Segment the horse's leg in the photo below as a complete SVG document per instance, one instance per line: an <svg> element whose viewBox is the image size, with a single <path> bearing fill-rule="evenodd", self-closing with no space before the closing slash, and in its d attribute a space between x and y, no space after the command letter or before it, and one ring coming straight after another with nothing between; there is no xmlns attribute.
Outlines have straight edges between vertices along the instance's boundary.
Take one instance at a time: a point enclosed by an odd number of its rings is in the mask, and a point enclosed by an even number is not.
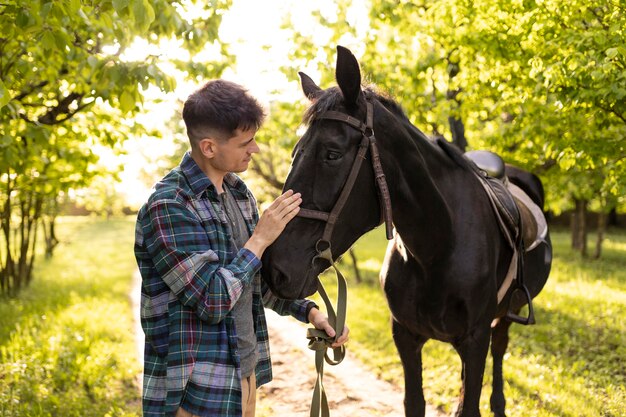
<svg viewBox="0 0 626 417"><path fill-rule="evenodd" d="M423 393L422 378L422 349L427 339L421 336L417 337L409 333L404 327L394 320L392 320L392 332L394 341L400 356L404 371L405 387L404 407L406 417L425 417L425 401Z"/></svg>
<svg viewBox="0 0 626 417"><path fill-rule="evenodd" d="M493 381L492 392L490 400L491 409L495 417L505 417L505 405L506 403L503 391L504 387L503 378L503 357L507 349L509 338L508 332L511 322L507 320L500 319L497 324L492 330L491 348L491 352L493 360Z"/></svg>
<svg viewBox="0 0 626 417"><path fill-rule="evenodd" d="M462 365L462 395L455 415L458 417L480 417L479 405L486 358L489 349L490 335L490 326L487 324L479 327L471 334L459 343L453 345L461 357Z"/></svg>

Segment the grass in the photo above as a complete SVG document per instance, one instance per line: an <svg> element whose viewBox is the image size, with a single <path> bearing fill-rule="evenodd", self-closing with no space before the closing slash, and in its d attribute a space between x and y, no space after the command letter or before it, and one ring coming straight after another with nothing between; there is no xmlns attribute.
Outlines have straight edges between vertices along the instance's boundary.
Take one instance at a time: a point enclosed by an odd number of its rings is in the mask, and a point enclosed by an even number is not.
<svg viewBox="0 0 626 417"><path fill-rule="evenodd" d="M62 242L53 259L39 261L32 286L15 299L0 299L0 416L139 416L140 412L137 377L142 368L136 357L131 306L128 297L135 265L132 249L134 219L97 220L82 218L61 218L58 231ZM605 243L603 258L597 261L585 260L569 249L569 236L564 230L553 234L555 257L551 277L535 303L537 326L512 326L510 347L505 362L505 392L509 416L564 417L626 416L626 233L611 231ZM373 372L402 387L402 369L391 337L389 311L377 279L386 242L381 228L361 239L355 247L365 282L350 284L348 321L351 331L349 353L359 357ZM424 385L428 402L447 413L453 412L460 387L461 362L452 348L444 343L429 340L424 349ZM491 364L488 358L481 405L482 415L490 415L488 400L491 390ZM349 264L344 264L341 271L352 277Z"/></svg>
<svg viewBox="0 0 626 417"><path fill-rule="evenodd" d="M564 231L553 232L555 260L548 283L535 302L536 326L513 325L511 329L511 339L504 366L505 387L508 415L545 417L626 416L626 232L612 231L605 242L603 256L601 260L585 260L569 249L569 234ZM355 248L364 280L361 284L351 283L349 291L348 324L351 330L349 350L384 379L403 386L403 373L390 332L390 316L386 301L378 283L378 274L386 244L383 232L380 228L356 242ZM460 389L461 363L451 345L429 340L423 351L425 394L429 403L449 414L454 410ZM482 415L490 415L489 398L491 391L491 361L489 356L481 400ZM352 275L348 263L342 269L346 275ZM328 275L323 281L328 282L333 278Z"/></svg>
<svg viewBox="0 0 626 417"><path fill-rule="evenodd" d="M135 266L132 248L134 219L95 220L87 218L59 218L58 233L61 242L52 259L38 261L32 285L15 299L0 298L0 416L140 416L137 375L142 371L136 353L131 305L129 298Z"/></svg>

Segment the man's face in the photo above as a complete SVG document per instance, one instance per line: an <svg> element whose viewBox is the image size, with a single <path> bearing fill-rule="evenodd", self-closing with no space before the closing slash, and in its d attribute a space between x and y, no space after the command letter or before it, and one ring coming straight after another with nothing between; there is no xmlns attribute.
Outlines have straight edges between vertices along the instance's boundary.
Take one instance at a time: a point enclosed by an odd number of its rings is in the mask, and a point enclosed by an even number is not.
<svg viewBox="0 0 626 417"><path fill-rule="evenodd" d="M259 148L254 137L256 133L256 129L247 130L243 131L237 128L235 136L226 141L215 140L215 154L211 161L214 168L224 172L230 172L239 173L247 170L252 154L259 152Z"/></svg>

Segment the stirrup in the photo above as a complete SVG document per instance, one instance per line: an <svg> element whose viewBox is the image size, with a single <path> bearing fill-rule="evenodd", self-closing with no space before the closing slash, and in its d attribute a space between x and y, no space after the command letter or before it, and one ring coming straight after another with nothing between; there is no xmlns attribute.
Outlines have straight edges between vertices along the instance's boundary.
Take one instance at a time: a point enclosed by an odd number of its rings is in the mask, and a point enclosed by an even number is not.
<svg viewBox="0 0 626 417"><path fill-rule="evenodd" d="M530 325L536 323L532 303L532 299L529 291L527 287L523 284L514 289L511 295L511 300L517 291L522 291L526 297L528 306L528 317L523 317L518 315L510 311L508 311L505 317L508 320L512 322L524 325Z"/></svg>

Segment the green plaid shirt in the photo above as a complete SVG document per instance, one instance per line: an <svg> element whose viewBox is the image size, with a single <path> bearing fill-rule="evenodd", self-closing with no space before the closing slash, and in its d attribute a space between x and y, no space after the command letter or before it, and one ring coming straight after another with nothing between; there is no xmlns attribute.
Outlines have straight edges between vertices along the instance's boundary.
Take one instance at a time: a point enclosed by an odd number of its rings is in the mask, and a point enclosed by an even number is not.
<svg viewBox="0 0 626 417"><path fill-rule="evenodd" d="M305 300L292 301L282 300L273 295L261 279L253 279L259 272L261 264L254 254L245 248L237 250L232 243L227 219L214 186L187 152L180 164L158 183L148 201L139 212L136 227L135 253L142 277L141 322L146 338L144 359L143 412L145 416L159 416L174 415L179 406L198 416L241 416L241 385L236 331L231 311L246 285L253 285L253 314L257 339L259 359L255 372L258 386L272 380L267 328L263 306L271 308L283 316L289 314L305 323L307 311L312 302ZM251 234L258 220L256 201L243 182L235 174L228 174L224 179L231 189Z"/></svg>

